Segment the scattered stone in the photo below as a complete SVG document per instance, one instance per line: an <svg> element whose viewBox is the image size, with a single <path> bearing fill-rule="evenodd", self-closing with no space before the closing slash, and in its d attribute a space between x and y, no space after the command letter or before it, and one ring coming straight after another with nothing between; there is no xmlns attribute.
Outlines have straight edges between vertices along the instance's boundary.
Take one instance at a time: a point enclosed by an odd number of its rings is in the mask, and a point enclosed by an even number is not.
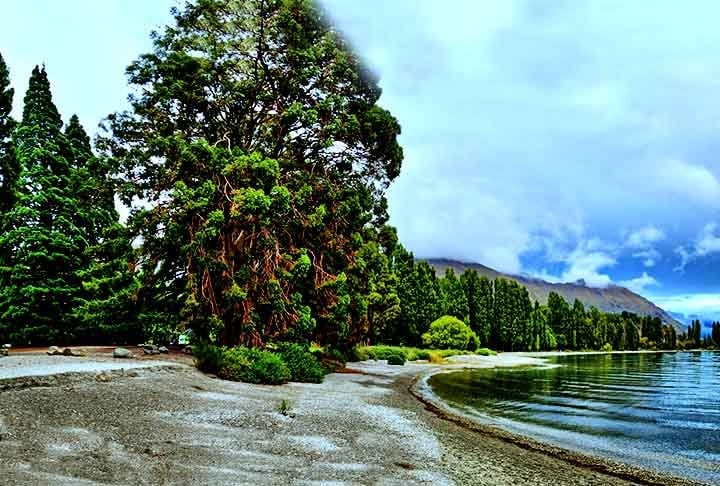
<svg viewBox="0 0 720 486"><path fill-rule="evenodd" d="M192 355L193 353L193 351L192 346L186 346L183 350L184 353L187 354Z"/></svg>
<svg viewBox="0 0 720 486"><path fill-rule="evenodd" d="M134 356L132 352L125 348L119 347L114 349L113 353L113 357L115 358L126 359L133 358Z"/></svg>
<svg viewBox="0 0 720 486"><path fill-rule="evenodd" d="M5 344L1 347L0 348L0 357L4 356L8 356L9 351L12 346L9 344Z"/></svg>
<svg viewBox="0 0 720 486"><path fill-rule="evenodd" d="M0 418L0 442L8 436L9 432L7 425L5 423L4 419L1 415Z"/></svg>
<svg viewBox="0 0 720 486"><path fill-rule="evenodd" d="M106 371L101 371L95 375L95 380L99 382L108 382L112 380L112 375Z"/></svg>
<svg viewBox="0 0 720 486"><path fill-rule="evenodd" d="M86 356L86 353L82 350L74 350L70 348L64 348L61 354L65 356L77 357L81 357Z"/></svg>
<svg viewBox="0 0 720 486"><path fill-rule="evenodd" d="M47 351L47 355L52 356L56 356L61 355L64 353L56 346L50 346Z"/></svg>
<svg viewBox="0 0 720 486"><path fill-rule="evenodd" d="M160 346L158 349L161 354L167 354L169 353L169 349L168 348L164 346Z"/></svg>
<svg viewBox="0 0 720 486"><path fill-rule="evenodd" d="M147 344L143 346L143 350L144 354L148 355L152 355L159 354L160 352L157 346L153 345L147 345Z"/></svg>

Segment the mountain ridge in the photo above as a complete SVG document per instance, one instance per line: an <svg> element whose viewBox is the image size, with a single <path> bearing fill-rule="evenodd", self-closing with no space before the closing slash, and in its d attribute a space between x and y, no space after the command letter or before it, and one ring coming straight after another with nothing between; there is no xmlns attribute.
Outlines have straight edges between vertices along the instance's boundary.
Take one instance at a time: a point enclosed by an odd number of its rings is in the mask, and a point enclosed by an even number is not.
<svg viewBox="0 0 720 486"><path fill-rule="evenodd" d="M435 270L438 276L444 275L446 268L451 268L457 273L461 273L466 269L472 269L490 279L503 278L513 280L526 287L532 299L545 304L551 290L562 296L571 305L577 297L586 307L593 306L604 312L620 313L626 311L641 315L657 316L666 324L672 325L679 333L686 332L686 326L671 315L648 299L624 287L612 284L606 287L591 287L581 280L574 283L552 283L535 277L507 274L482 264L445 258L431 258L425 259Z"/></svg>

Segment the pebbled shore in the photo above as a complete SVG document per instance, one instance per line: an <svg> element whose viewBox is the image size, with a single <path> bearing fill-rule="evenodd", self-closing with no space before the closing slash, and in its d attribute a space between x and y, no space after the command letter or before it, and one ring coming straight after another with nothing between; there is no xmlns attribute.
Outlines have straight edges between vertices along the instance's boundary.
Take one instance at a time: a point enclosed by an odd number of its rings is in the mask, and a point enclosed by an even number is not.
<svg viewBox="0 0 720 486"><path fill-rule="evenodd" d="M469 423L411 395L408 390L417 388L417 376L454 367L522 364L534 358L502 355L477 362L441 366L414 364L394 368L381 362L352 363L348 366L357 372L330 375L322 385L296 384L275 387L226 382L208 377L185 365L187 358L176 358L173 366L138 359L144 366L128 372L102 373L91 365L107 366L107 359L81 358L58 358L88 363L86 372L22 388L15 387L0 391L0 484L369 484L391 485L420 484L556 485L667 484L671 478L610 474L594 465L580 463L562 453ZM290 416L278 413L281 400L290 401ZM122 361L125 369L134 361Z"/></svg>

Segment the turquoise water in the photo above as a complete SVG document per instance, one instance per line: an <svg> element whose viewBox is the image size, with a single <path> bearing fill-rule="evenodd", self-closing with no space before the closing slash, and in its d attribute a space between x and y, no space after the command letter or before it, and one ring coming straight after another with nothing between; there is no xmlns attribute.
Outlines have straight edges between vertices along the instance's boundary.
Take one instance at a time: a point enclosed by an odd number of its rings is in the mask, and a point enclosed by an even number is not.
<svg viewBox="0 0 720 486"><path fill-rule="evenodd" d="M559 446L709 483L720 484L720 353L662 353L579 355L552 358L547 361L556 366L488 369L439 374L431 377L428 383L440 398L483 421Z"/></svg>

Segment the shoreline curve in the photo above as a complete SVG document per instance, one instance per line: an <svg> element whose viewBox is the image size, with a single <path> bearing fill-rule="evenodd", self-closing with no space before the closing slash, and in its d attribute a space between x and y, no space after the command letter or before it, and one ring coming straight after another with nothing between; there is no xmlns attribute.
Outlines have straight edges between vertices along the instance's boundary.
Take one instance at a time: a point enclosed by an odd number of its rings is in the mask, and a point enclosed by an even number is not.
<svg viewBox="0 0 720 486"><path fill-rule="evenodd" d="M577 467L590 470L623 480L649 486L700 486L709 484L644 468L601 456L596 456L562 447L527 436L513 432L496 425L485 423L452 407L435 394L428 383L430 377L443 373L450 373L480 369L520 366L546 366L545 356L553 356L554 354L538 357L531 353L514 356L511 364L493 363L491 358L476 362L464 360L457 360L451 364L437 367L427 370L415 376L408 387L408 392L425 406L426 410L441 418L467 430L508 443L529 451L538 452L553 458L559 459Z"/></svg>

